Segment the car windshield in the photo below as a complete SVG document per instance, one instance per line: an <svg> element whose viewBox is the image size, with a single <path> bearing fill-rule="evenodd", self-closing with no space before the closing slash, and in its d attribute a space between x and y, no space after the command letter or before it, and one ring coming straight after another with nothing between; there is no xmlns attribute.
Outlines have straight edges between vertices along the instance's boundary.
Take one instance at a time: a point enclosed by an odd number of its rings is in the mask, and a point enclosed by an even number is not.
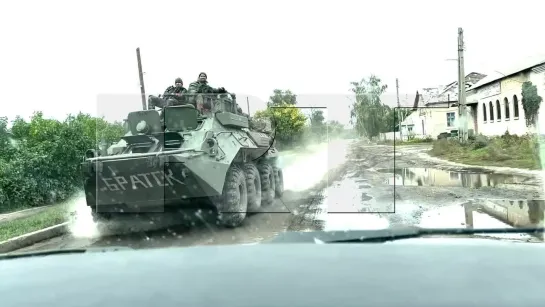
<svg viewBox="0 0 545 307"><path fill-rule="evenodd" d="M330 1L305 4L295 2L256 6L212 1L203 14L183 14L183 18L164 18L164 12L202 12L202 3L177 2L167 5L151 2L130 8L115 4L90 7L37 1L31 10L16 1L10 4L10 13L0 19L5 44L0 53L0 78L6 105L0 118L0 253L105 246L147 248L264 242L286 232L390 229L399 226L476 229L483 228L542 227L544 218L543 179L545 116L540 107L545 95L545 45L537 36L542 20L527 17L531 2L503 7L477 2L468 5L436 6L417 1L342 2ZM479 238L540 243L543 237L533 234L493 234L464 234L467 239ZM21 93L38 93L38 99L21 99Z"/></svg>

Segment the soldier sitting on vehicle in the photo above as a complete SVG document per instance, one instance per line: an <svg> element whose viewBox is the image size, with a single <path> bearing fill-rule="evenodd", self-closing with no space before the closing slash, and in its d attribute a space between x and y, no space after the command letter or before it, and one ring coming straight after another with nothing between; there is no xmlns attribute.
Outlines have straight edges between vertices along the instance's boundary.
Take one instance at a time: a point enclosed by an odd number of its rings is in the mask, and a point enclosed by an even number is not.
<svg viewBox="0 0 545 307"><path fill-rule="evenodd" d="M164 91L163 97L159 96L150 95L148 98L148 109L153 109L156 107L163 108L169 106L181 105L188 104L187 99L187 90L183 86L183 82L181 78L175 78L175 86L170 86Z"/></svg>
<svg viewBox="0 0 545 307"><path fill-rule="evenodd" d="M173 87L172 85L168 87L165 91L163 95L164 98L167 99L167 105L178 105L187 104L186 98L183 94L187 93L187 89L183 87L183 80L180 78L176 78L175 80L175 84Z"/></svg>
<svg viewBox="0 0 545 307"><path fill-rule="evenodd" d="M214 88L209 85L208 84L207 77L206 73L202 72L199 75L199 76L197 81L193 82L189 85L188 92L193 93L211 94L215 94L226 93L227 91L222 87L218 88Z"/></svg>
<svg viewBox="0 0 545 307"><path fill-rule="evenodd" d="M197 81L191 83L188 88L189 103L194 105L197 108L202 110L202 105L198 105L197 100L197 96L201 96L203 99L203 103L207 105L211 103L211 100L215 99L217 94L224 93L228 92L222 87L218 88L214 88L208 85L207 77L206 73L202 72L199 75L199 76Z"/></svg>

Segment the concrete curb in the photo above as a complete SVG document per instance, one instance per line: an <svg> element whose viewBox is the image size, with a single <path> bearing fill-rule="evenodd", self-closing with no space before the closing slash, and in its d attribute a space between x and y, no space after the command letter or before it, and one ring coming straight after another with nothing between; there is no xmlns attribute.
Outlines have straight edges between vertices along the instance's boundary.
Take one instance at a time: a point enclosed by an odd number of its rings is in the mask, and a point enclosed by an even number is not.
<svg viewBox="0 0 545 307"><path fill-rule="evenodd" d="M0 253L6 253L22 248L29 246L44 240L59 236L68 232L69 221L61 224L56 225L43 229L16 237L0 242Z"/></svg>

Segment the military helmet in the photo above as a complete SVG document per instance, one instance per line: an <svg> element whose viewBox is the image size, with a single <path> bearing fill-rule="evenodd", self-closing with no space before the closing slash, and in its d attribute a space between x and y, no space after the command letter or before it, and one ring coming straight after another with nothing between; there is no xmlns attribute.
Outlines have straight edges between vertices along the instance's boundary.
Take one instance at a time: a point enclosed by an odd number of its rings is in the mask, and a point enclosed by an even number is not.
<svg viewBox="0 0 545 307"><path fill-rule="evenodd" d="M175 83L182 83L183 84L182 78L179 78L179 77L175 79Z"/></svg>

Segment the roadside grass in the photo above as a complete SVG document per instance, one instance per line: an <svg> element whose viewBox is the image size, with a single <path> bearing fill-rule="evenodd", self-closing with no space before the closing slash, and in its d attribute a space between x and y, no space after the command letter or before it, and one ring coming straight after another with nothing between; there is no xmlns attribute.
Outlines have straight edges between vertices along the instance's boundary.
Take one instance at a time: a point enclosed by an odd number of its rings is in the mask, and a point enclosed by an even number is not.
<svg viewBox="0 0 545 307"><path fill-rule="evenodd" d="M0 241L6 240L28 233L53 226L67 221L68 208L67 205L56 205L32 215L21 217L10 220L0 222Z"/></svg>
<svg viewBox="0 0 545 307"><path fill-rule="evenodd" d="M423 139L416 138L405 141L397 140L396 140L394 144L394 140L389 140L381 141L377 142L377 144L382 145L400 146L407 145L429 144L430 144L434 143L432 138L425 138Z"/></svg>
<svg viewBox="0 0 545 307"><path fill-rule="evenodd" d="M451 161L470 165L487 166L494 166L518 168L536 170L541 169L540 154L540 143L537 136L527 134L523 136L511 135L507 133L501 136L489 138L480 135L469 141L465 145L455 140L450 140L442 139L433 142L433 147L428 154L433 156Z"/></svg>

